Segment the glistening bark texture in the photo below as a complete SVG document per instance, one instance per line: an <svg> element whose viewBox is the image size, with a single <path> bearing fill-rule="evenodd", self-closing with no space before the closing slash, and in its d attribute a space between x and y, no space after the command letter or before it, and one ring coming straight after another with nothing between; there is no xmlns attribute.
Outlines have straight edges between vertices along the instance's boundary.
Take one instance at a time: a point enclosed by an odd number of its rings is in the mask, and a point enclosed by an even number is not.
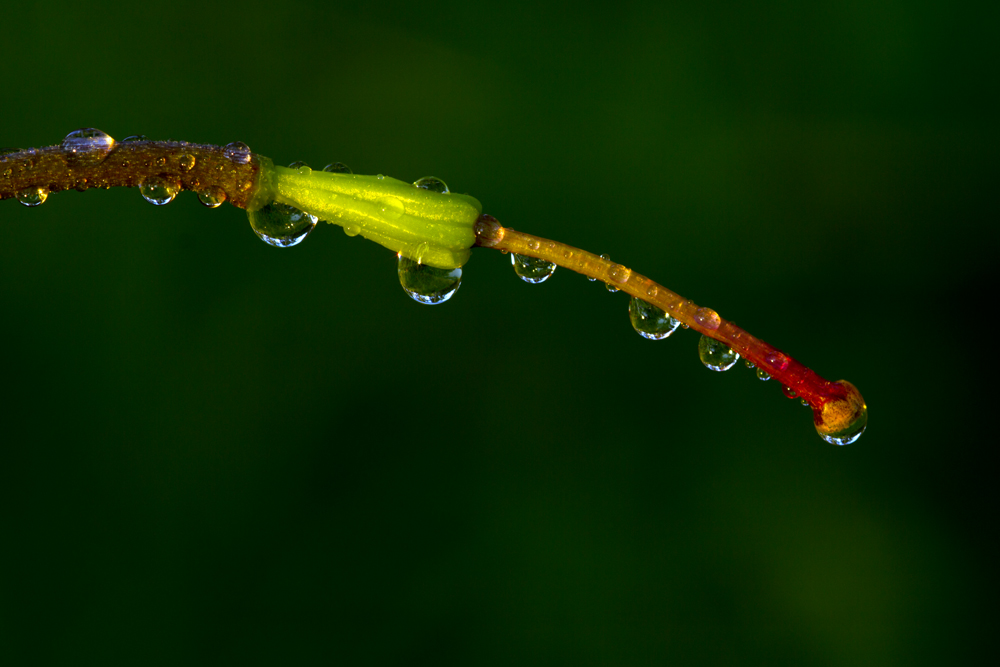
<svg viewBox="0 0 1000 667"><path fill-rule="evenodd" d="M0 156L0 199L12 198L25 189L43 187L52 192L73 189L81 191L91 188L138 187L144 180L155 177L167 178L180 184L181 189L197 191L218 189L225 193L226 201L244 209L254 193L260 166L259 157L253 154L247 163L238 163L226 156L223 147L182 142L142 140L116 143L106 155L88 154L82 159L58 146L26 149Z"/></svg>

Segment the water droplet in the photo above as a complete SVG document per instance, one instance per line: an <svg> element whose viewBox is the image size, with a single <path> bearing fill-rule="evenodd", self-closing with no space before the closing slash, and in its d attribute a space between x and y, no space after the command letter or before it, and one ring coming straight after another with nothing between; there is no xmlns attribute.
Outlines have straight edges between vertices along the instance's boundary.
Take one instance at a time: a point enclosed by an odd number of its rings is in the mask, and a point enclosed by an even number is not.
<svg viewBox="0 0 1000 667"><path fill-rule="evenodd" d="M402 201L395 197L381 197L376 203L383 218L390 221L399 219L405 213L405 208Z"/></svg>
<svg viewBox="0 0 1000 667"><path fill-rule="evenodd" d="M757 378L762 381L767 381L771 379L771 375L759 367L756 371Z"/></svg>
<svg viewBox="0 0 1000 667"><path fill-rule="evenodd" d="M867 407L862 404L860 413L845 429L832 433L828 433L820 432L817 427L817 431L822 439L831 444L838 445L848 445L853 443L859 439L866 429L867 423Z"/></svg>
<svg viewBox="0 0 1000 667"><path fill-rule="evenodd" d="M524 281L530 284L538 284L544 282L551 277L556 269L556 264L537 258L522 255L515 253L511 253L511 260L515 273Z"/></svg>
<svg viewBox="0 0 1000 667"><path fill-rule="evenodd" d="M779 351L769 353L765 358L765 361L768 365L778 369L778 371L783 371L789 366L789 359L786 355Z"/></svg>
<svg viewBox="0 0 1000 667"><path fill-rule="evenodd" d="M298 244L313 230L318 222L317 217L289 205L276 202L272 202L258 210L248 213L249 220L254 231L261 239L270 245L278 247L290 247Z"/></svg>
<svg viewBox="0 0 1000 667"><path fill-rule="evenodd" d="M196 160L195 156L190 154L184 154L180 156L178 162L179 166L182 171L189 171L195 166Z"/></svg>
<svg viewBox="0 0 1000 667"><path fill-rule="evenodd" d="M623 285L628 282L631 275L631 270L623 265L616 264L608 268L607 273L609 281L619 285Z"/></svg>
<svg viewBox="0 0 1000 667"><path fill-rule="evenodd" d="M646 295L651 298L655 298L658 293L658 287L654 285L649 287L646 291Z"/></svg>
<svg viewBox="0 0 1000 667"><path fill-rule="evenodd" d="M251 160L251 150L245 143L237 141L227 144L223 149L224 156L236 164L248 164Z"/></svg>
<svg viewBox="0 0 1000 667"><path fill-rule="evenodd" d="M429 190L437 193L446 194L450 192L444 181L435 177L430 176L421 178L414 182L413 185L419 188Z"/></svg>
<svg viewBox="0 0 1000 667"><path fill-rule="evenodd" d="M165 205L171 202L181 189L180 184L175 180L166 177L154 176L143 180L140 184L140 192L144 199L150 203L156 205Z"/></svg>
<svg viewBox="0 0 1000 667"><path fill-rule="evenodd" d="M11 176L13 172L11 168L6 168L2 173L3 177L7 178Z"/></svg>
<svg viewBox="0 0 1000 667"><path fill-rule="evenodd" d="M202 204L210 208L216 208L226 201L227 195L221 187L215 186L210 186L197 192L198 198Z"/></svg>
<svg viewBox="0 0 1000 667"><path fill-rule="evenodd" d="M800 404L804 407L810 407L810 406L809 402L805 399L804 398L800 398Z"/></svg>
<svg viewBox="0 0 1000 667"><path fill-rule="evenodd" d="M705 366L711 370L716 371L725 371L733 367L741 356L726 344L704 335L702 335L699 341L698 350L700 359Z"/></svg>
<svg viewBox="0 0 1000 667"><path fill-rule="evenodd" d="M643 337L652 340L663 340L675 332L680 323L658 307L645 301L632 297L629 303L629 315L633 328Z"/></svg>
<svg viewBox="0 0 1000 667"><path fill-rule="evenodd" d="M748 369L752 370L756 369L756 365L749 359L745 359L745 365Z"/></svg>
<svg viewBox="0 0 1000 667"><path fill-rule="evenodd" d="M782 386L782 391L787 398L792 399L796 398L798 395L796 391L791 388L787 386Z"/></svg>
<svg viewBox="0 0 1000 667"><path fill-rule="evenodd" d="M30 187L21 190L15 194L17 201L23 205L30 207L38 206L45 202L49 194L48 188L44 187Z"/></svg>
<svg viewBox="0 0 1000 667"><path fill-rule="evenodd" d="M353 173L351 169L343 163L339 162L335 162L327 165L321 171L332 173L342 173L349 174Z"/></svg>
<svg viewBox="0 0 1000 667"><path fill-rule="evenodd" d="M146 141L147 139L146 135L131 135L123 139L120 143L135 142L142 141Z"/></svg>
<svg viewBox="0 0 1000 667"><path fill-rule="evenodd" d="M67 154L67 158L71 163L79 165L89 165L96 164L105 158L115 145L115 140L101 130L94 128L84 128L68 133L61 143L61 149Z"/></svg>
<svg viewBox="0 0 1000 667"><path fill-rule="evenodd" d="M385 179L385 176L382 174L377 174L376 179L377 177L377 180L381 181Z"/></svg>
<svg viewBox="0 0 1000 667"><path fill-rule="evenodd" d="M398 254L398 274L401 285L409 296L418 302L431 305L443 303L452 297L461 284L462 268L448 269L442 269L425 265Z"/></svg>
<svg viewBox="0 0 1000 667"><path fill-rule="evenodd" d="M158 157L153 160L153 164L154 164L159 167L163 167L166 166L166 158L162 156Z"/></svg>
<svg viewBox="0 0 1000 667"><path fill-rule="evenodd" d="M695 312L693 317L696 323L709 330L714 330L718 329L721 323L721 318L714 310L704 307L700 307Z"/></svg>
<svg viewBox="0 0 1000 667"><path fill-rule="evenodd" d="M360 226L352 224L344 225L344 232L347 236L352 237L357 236L361 230Z"/></svg>
<svg viewBox="0 0 1000 667"><path fill-rule="evenodd" d="M89 187L89 182L87 178L79 178L74 184L74 189L79 192L85 192Z"/></svg>

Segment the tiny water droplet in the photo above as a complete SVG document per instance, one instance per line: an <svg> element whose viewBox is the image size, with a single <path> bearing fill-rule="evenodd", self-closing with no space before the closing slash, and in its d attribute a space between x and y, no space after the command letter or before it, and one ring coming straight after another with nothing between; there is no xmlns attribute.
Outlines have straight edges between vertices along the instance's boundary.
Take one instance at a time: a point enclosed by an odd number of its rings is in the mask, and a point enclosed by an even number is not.
<svg viewBox="0 0 1000 667"><path fill-rule="evenodd" d="M69 133L62 141L60 147L66 154L67 160L73 164L85 166L100 163L115 146L115 141L111 136L96 128L82 128Z"/></svg>
<svg viewBox="0 0 1000 667"><path fill-rule="evenodd" d="M447 194L450 192L447 185L442 180L432 176L420 178L412 184L419 188L442 194Z"/></svg>
<svg viewBox="0 0 1000 667"><path fill-rule="evenodd" d="M202 204L210 208L215 208L221 205L227 199L227 195L221 187L215 186L211 186L198 191L198 198Z"/></svg>
<svg viewBox="0 0 1000 667"><path fill-rule="evenodd" d="M752 370L756 369L756 365L748 359L745 359L745 365L748 369Z"/></svg>
<svg viewBox="0 0 1000 667"><path fill-rule="evenodd" d="M140 192L143 198L150 203L156 205L165 205L171 202L176 196L180 190L180 184L175 180L166 177L158 176L155 176L144 179L140 184Z"/></svg>
<svg viewBox="0 0 1000 667"><path fill-rule="evenodd" d="M156 158L153 162L156 166L161 167L167 166L166 165L166 158L162 156Z"/></svg>
<svg viewBox="0 0 1000 667"><path fill-rule="evenodd" d="M756 371L757 378L762 381L767 381L771 379L771 375L759 367Z"/></svg>
<svg viewBox="0 0 1000 667"><path fill-rule="evenodd" d="M741 356L726 344L704 335L702 335L699 341L698 350L700 359L705 366L711 370L716 371L726 371L733 367Z"/></svg>
<svg viewBox="0 0 1000 667"><path fill-rule="evenodd" d="M602 259L610 261L610 256L606 254L599 255ZM598 279L594 277L587 276L587 280L593 282L594 282Z"/></svg>
<svg viewBox="0 0 1000 667"><path fill-rule="evenodd" d="M79 178L74 185L74 189L79 192L85 192L89 187L89 182L87 178Z"/></svg>
<svg viewBox="0 0 1000 667"><path fill-rule="evenodd" d="M360 226L352 224L344 225L344 232L347 236L352 237L357 236L361 230Z"/></svg>
<svg viewBox="0 0 1000 667"><path fill-rule="evenodd" d="M45 202L49 194L48 188L44 187L30 187L21 190L16 193L16 200L23 205L30 207L38 206Z"/></svg>
<svg viewBox="0 0 1000 667"><path fill-rule="evenodd" d="M118 143L126 143L142 141L146 141L147 139L146 135L130 135Z"/></svg>
<svg viewBox="0 0 1000 667"><path fill-rule="evenodd" d="M398 274L401 285L409 296L420 303L433 305L442 303L450 299L461 285L462 268L448 269L442 269L423 264L398 254Z"/></svg>
<svg viewBox="0 0 1000 667"><path fill-rule="evenodd" d="M632 297L629 303L629 315L633 328L643 337L652 340L663 340L675 332L680 323L658 307L645 301Z"/></svg>
<svg viewBox="0 0 1000 667"><path fill-rule="evenodd" d="M335 162L327 165L321 170L329 173L338 173L353 174L352 170L347 166L340 162Z"/></svg>
<svg viewBox="0 0 1000 667"><path fill-rule="evenodd" d="M538 284L544 282L551 277L556 269L556 264L537 258L522 255L515 253L511 253L511 262L515 272L522 280L530 284Z"/></svg>
<svg viewBox="0 0 1000 667"><path fill-rule="evenodd" d="M3 177L7 178L11 176L13 172L11 168L6 168L2 173Z"/></svg>
<svg viewBox="0 0 1000 667"><path fill-rule="evenodd" d="M272 203L252 212L247 212L253 230L264 242L276 247L289 247L297 245L314 229L318 222L317 217L289 205L276 202Z"/></svg>
<svg viewBox="0 0 1000 667"><path fill-rule="evenodd" d="M405 213L405 208L402 201L395 197L382 197L376 201L380 213L384 219L391 221L399 219Z"/></svg>
<svg viewBox="0 0 1000 667"><path fill-rule="evenodd" d="M242 142L238 141L227 144L223 149L224 156L236 164L248 164L251 160L251 151L248 145Z"/></svg>
<svg viewBox="0 0 1000 667"><path fill-rule="evenodd" d="M809 403L806 399L802 398L800 400L800 404L804 407L810 407Z"/></svg>
<svg viewBox="0 0 1000 667"><path fill-rule="evenodd" d="M787 386L782 386L782 391L787 398L792 399L796 398L798 395L796 391L791 388Z"/></svg>
<svg viewBox="0 0 1000 667"><path fill-rule="evenodd" d="M709 330L714 330L718 329L721 323L721 318L714 310L704 307L700 307L695 312L693 317L696 323Z"/></svg>
<svg viewBox="0 0 1000 667"><path fill-rule="evenodd" d="M184 154L180 156L178 162L179 166L182 171L189 171L195 166L196 160L195 156L190 154Z"/></svg>
<svg viewBox="0 0 1000 667"><path fill-rule="evenodd" d="M530 239L527 244L528 248L532 250L538 250L539 248L539 243L537 239Z"/></svg>
<svg viewBox="0 0 1000 667"><path fill-rule="evenodd" d="M646 291L646 295L651 298L655 298L658 293L658 287L654 285L649 287Z"/></svg>
<svg viewBox="0 0 1000 667"><path fill-rule="evenodd" d="M767 364L778 369L778 371L783 371L789 366L789 359L786 355L779 351L771 352L764 358Z"/></svg>
<svg viewBox="0 0 1000 667"><path fill-rule="evenodd" d="M385 179L385 176L382 174L377 174L376 179L377 177L377 180L381 181Z"/></svg>

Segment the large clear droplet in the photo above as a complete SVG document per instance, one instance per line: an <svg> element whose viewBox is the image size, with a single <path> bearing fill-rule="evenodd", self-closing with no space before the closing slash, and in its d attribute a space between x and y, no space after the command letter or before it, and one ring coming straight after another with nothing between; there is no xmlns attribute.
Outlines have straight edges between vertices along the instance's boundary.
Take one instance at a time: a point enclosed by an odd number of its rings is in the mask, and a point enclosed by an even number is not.
<svg viewBox="0 0 1000 667"><path fill-rule="evenodd" d="M248 164L251 160L251 151L248 145L238 141L227 144L223 149L224 156L233 162L239 164Z"/></svg>
<svg viewBox="0 0 1000 667"><path fill-rule="evenodd" d="M40 205L46 201L49 194L49 189L45 187L30 187L21 190L15 194L18 202L25 206L32 207Z"/></svg>
<svg viewBox="0 0 1000 667"><path fill-rule="evenodd" d="M148 202L155 205L165 205L171 202L176 196L181 188L180 183L170 178L158 176L154 176L143 180L140 184L140 192L143 198Z"/></svg>
<svg viewBox="0 0 1000 667"><path fill-rule="evenodd" d="M699 355L700 359L705 366L711 370L716 371L726 371L733 367L740 358L739 354L725 344L702 334L698 347Z"/></svg>
<svg viewBox="0 0 1000 667"><path fill-rule="evenodd" d="M859 415L849 426L842 430L834 433L824 433L817 428L817 432L823 440L831 444L838 445L848 445L853 443L859 439L866 429L867 421L867 407L863 406Z"/></svg>
<svg viewBox="0 0 1000 667"><path fill-rule="evenodd" d="M420 178L412 184L418 188L429 190L438 193L446 194L450 192L447 185L442 180L432 176Z"/></svg>
<svg viewBox="0 0 1000 667"><path fill-rule="evenodd" d="M225 191L221 187L215 186L210 186L197 192L197 194L200 202L207 207L211 208L215 208L224 203L227 198Z"/></svg>
<svg viewBox="0 0 1000 667"><path fill-rule="evenodd" d="M83 128L68 133L61 143L61 148L66 154L68 160L75 165L85 166L100 163L115 146L115 141L111 136L96 128Z"/></svg>
<svg viewBox="0 0 1000 667"><path fill-rule="evenodd" d="M321 170L329 173L342 173L349 174L353 173L351 169L346 165L340 162L335 162L327 165Z"/></svg>
<svg viewBox="0 0 1000 667"><path fill-rule="evenodd" d="M665 311L654 305L640 299L632 297L629 304L629 314L630 320L635 331L645 338L653 340L662 340L674 333L680 325L679 321L668 315Z"/></svg>
<svg viewBox="0 0 1000 667"><path fill-rule="evenodd" d="M298 244L314 229L318 222L317 217L289 205L276 202L272 203L248 214L251 225L255 233L264 241L270 245L278 247L290 247Z"/></svg>
<svg viewBox="0 0 1000 667"><path fill-rule="evenodd" d="M398 274L401 285L409 296L420 303L433 305L442 303L450 299L461 285L462 270L460 267L452 269L442 269L423 264L398 254Z"/></svg>
<svg viewBox="0 0 1000 667"><path fill-rule="evenodd" d="M538 258L522 255L515 253L511 253L511 260L515 273L524 281L531 284L539 284L551 277L556 269L556 264Z"/></svg>

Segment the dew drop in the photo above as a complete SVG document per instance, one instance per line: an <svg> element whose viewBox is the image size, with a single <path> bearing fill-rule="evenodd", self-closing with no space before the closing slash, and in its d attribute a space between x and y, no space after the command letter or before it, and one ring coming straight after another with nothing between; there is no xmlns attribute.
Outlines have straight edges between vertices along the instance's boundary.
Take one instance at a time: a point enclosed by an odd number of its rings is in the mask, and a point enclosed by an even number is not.
<svg viewBox="0 0 1000 667"><path fill-rule="evenodd" d="M142 141L146 141L147 139L146 135L130 135L118 143L128 143Z"/></svg>
<svg viewBox="0 0 1000 667"><path fill-rule="evenodd" d="M248 164L251 160L251 151L248 145L238 141L227 144L223 149L224 156L236 164Z"/></svg>
<svg viewBox="0 0 1000 667"><path fill-rule="evenodd" d="M789 359L786 355L779 351L775 351L768 354L765 358L766 363L771 366L778 369L778 371L783 371L789 366Z"/></svg>
<svg viewBox="0 0 1000 667"><path fill-rule="evenodd" d="M805 399L804 398L800 398L800 404L804 407L810 407L810 406L809 402Z"/></svg>
<svg viewBox="0 0 1000 667"><path fill-rule="evenodd" d="M704 307L700 307L695 312L693 316L695 322L705 328L713 331L718 329L721 323L721 318L714 310Z"/></svg>
<svg viewBox="0 0 1000 667"><path fill-rule="evenodd" d="M306 162L302 161L296 161L289 164L289 168L294 169L298 171L299 175L307 176L311 174L312 170Z"/></svg>
<svg viewBox="0 0 1000 667"><path fill-rule="evenodd" d="M420 178L412 184L418 188L442 194L447 194L450 192L447 185L442 180L432 176Z"/></svg>
<svg viewBox="0 0 1000 667"><path fill-rule="evenodd" d="M145 179L139 184L140 192L143 198L150 203L156 205L165 205L171 202L176 196L180 190L180 184L175 180L160 176L154 176Z"/></svg>
<svg viewBox="0 0 1000 667"><path fill-rule="evenodd" d="M408 295L415 300L421 303L433 305L442 303L450 299L461 285L462 270L460 267L452 269L442 269L423 264L398 254L398 274L401 285Z"/></svg>
<svg viewBox="0 0 1000 667"><path fill-rule="evenodd" d="M45 202L49 194L49 189L45 187L29 187L21 190L16 193L16 200L23 205L30 207L38 206Z"/></svg>
<svg viewBox="0 0 1000 667"><path fill-rule="evenodd" d="M699 341L698 350L700 359L705 366L711 370L716 371L726 371L733 367L741 356L724 343L703 335Z"/></svg>
<svg viewBox="0 0 1000 667"><path fill-rule="evenodd" d="M821 432L817 427L817 432L823 440L831 444L838 445L848 445L853 443L859 439L866 429L867 423L867 407L862 405L860 413L847 427L842 430L832 433L827 433Z"/></svg>
<svg viewBox="0 0 1000 667"><path fill-rule="evenodd" d="M182 171L189 171L195 166L196 160L195 156L190 154L184 154L180 156L178 162L179 166Z"/></svg>
<svg viewBox="0 0 1000 667"><path fill-rule="evenodd" d="M390 221L399 219L405 213L405 208L402 201L395 197L381 197L376 203L383 218Z"/></svg>
<svg viewBox="0 0 1000 667"><path fill-rule="evenodd" d="M338 173L353 174L352 170L347 166L340 162L335 162L327 165L322 169L323 172L334 173Z"/></svg>
<svg viewBox="0 0 1000 667"><path fill-rule="evenodd" d="M361 230L360 226L352 224L344 225L344 232L347 236L352 237L357 236Z"/></svg>
<svg viewBox="0 0 1000 667"><path fill-rule="evenodd" d="M115 141L111 136L96 128L82 128L69 133L63 140L60 146L70 162L76 165L85 166L100 163L115 146Z"/></svg>
<svg viewBox="0 0 1000 667"><path fill-rule="evenodd" d="M556 264L540 259L515 253L511 253L511 262L515 272L522 280L530 284L538 284L544 282L551 277L556 269Z"/></svg>
<svg viewBox="0 0 1000 667"><path fill-rule="evenodd" d="M204 205L210 208L216 208L226 201L227 197L226 193L221 187L215 186L210 186L204 189L199 190L197 194L200 202Z"/></svg>
<svg viewBox="0 0 1000 667"><path fill-rule="evenodd" d="M252 212L248 212L250 223L254 231L264 242L276 247L289 247L297 245L314 229L318 222L317 217L289 205L276 202L272 203Z"/></svg>
<svg viewBox="0 0 1000 667"><path fill-rule="evenodd" d="M771 375L761 368L757 368L756 371L757 378L762 381L767 381L771 379Z"/></svg>
<svg viewBox="0 0 1000 667"><path fill-rule="evenodd" d="M782 391L787 398L792 399L796 398L798 395L796 391L791 388L787 386L782 386Z"/></svg>
<svg viewBox="0 0 1000 667"><path fill-rule="evenodd" d="M649 287L646 291L646 295L651 298L655 298L658 293L658 287L654 285Z"/></svg>
<svg viewBox="0 0 1000 667"><path fill-rule="evenodd" d="M385 176L382 174L377 174L376 179L377 177L377 180L381 181L385 179Z"/></svg>
<svg viewBox="0 0 1000 667"><path fill-rule="evenodd" d="M607 269L607 274L609 281L621 285L627 283L631 275L631 270L623 265L616 264Z"/></svg>
<svg viewBox="0 0 1000 667"><path fill-rule="evenodd" d="M643 337L652 340L661 340L667 338L676 331L680 322L666 314L661 308L632 296L629 303L629 315L633 328Z"/></svg>

